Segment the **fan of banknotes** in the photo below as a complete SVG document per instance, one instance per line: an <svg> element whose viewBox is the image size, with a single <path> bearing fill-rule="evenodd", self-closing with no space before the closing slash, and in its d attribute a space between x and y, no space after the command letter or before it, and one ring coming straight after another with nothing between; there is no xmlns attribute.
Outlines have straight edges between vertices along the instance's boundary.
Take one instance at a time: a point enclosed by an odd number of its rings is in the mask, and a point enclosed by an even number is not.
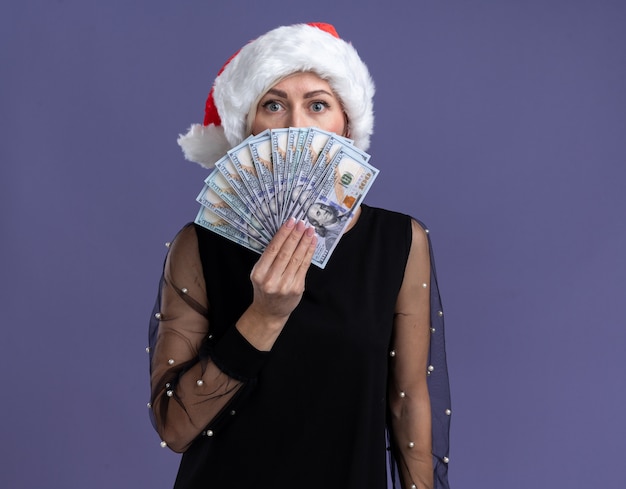
<svg viewBox="0 0 626 489"><path fill-rule="evenodd" d="M268 130L248 138L216 162L214 171L205 179L204 186L197 199L202 206L194 222L249 249L261 253L281 225L291 216L315 227L318 240L312 263L321 268L325 267L343 232L378 174L378 170L368 163L370 156L353 145L351 140L316 128L287 128Z"/></svg>

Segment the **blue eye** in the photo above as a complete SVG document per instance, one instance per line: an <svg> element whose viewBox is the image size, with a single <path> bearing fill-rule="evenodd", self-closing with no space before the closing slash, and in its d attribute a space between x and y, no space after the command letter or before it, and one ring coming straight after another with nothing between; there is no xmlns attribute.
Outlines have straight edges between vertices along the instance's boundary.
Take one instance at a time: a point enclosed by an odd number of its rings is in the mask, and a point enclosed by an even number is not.
<svg viewBox="0 0 626 489"><path fill-rule="evenodd" d="M328 104L320 101L321 102L315 102L311 104L311 110L314 112L321 112L326 108L328 107Z"/></svg>
<svg viewBox="0 0 626 489"><path fill-rule="evenodd" d="M274 101L267 101L267 102L263 104L263 107L267 109L268 111L272 112L276 112L280 111L282 107L278 102Z"/></svg>

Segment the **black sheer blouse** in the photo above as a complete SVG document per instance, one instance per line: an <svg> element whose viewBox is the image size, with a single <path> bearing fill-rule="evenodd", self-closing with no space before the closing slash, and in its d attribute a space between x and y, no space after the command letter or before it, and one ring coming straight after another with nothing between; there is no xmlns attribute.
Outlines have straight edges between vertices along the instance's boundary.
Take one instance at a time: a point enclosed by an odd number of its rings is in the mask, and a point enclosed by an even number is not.
<svg viewBox="0 0 626 489"><path fill-rule="evenodd" d="M270 352L256 351L233 325L253 300L249 274L259 256L194 224L184 227L170 246L150 328L151 412L153 423L165 446L183 454L175 488L316 488L385 488L389 484L407 489L432 483L434 488L448 488L447 476L450 403L444 341L443 316L427 231L407 216L363 205L361 215L353 228L343 236L325 270L310 268L304 296ZM418 474L426 447L434 481L425 483ZM414 258L422 246L425 262Z"/></svg>

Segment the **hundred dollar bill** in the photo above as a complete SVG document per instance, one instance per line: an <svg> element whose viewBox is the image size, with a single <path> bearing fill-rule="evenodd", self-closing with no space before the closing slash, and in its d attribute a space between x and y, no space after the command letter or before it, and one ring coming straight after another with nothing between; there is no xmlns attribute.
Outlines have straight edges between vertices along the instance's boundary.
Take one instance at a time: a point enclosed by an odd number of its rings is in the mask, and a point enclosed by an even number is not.
<svg viewBox="0 0 626 489"><path fill-rule="evenodd" d="M313 128L299 129L293 158L292 171L295 182L302 169L307 148L311 143L317 132L317 129Z"/></svg>
<svg viewBox="0 0 626 489"><path fill-rule="evenodd" d="M293 179L294 161L300 130L296 128L287 128L287 146L285 156L285 163L283 169L282 201L280 204L281 210L280 221L284 222L288 216L286 216L286 206L290 195Z"/></svg>
<svg viewBox="0 0 626 489"><path fill-rule="evenodd" d="M296 172L296 174L288 204L287 216L291 216L298 202L302 200L302 193L311 181L317 163L323 153L328 154L333 145L326 147L335 134L315 128L309 131L304 142L304 146ZM340 145L336 143L335 152L339 149ZM320 165L325 164L326 160L320 160ZM320 172L324 169L320 168ZM333 151L332 156L335 156Z"/></svg>
<svg viewBox="0 0 626 489"><path fill-rule="evenodd" d="M284 189L286 185L286 174L285 170L288 141L288 129L275 129L270 131L272 153L272 157L274 172L274 184L276 188L276 199L279 216L282 215L282 205L284 193ZM280 223L280 216L278 220Z"/></svg>
<svg viewBox="0 0 626 489"><path fill-rule="evenodd" d="M254 210L257 206L255 199L251 195L241 176L237 171L231 159L227 154L214 164L217 169L228 183L234 190L248 209Z"/></svg>
<svg viewBox="0 0 626 489"><path fill-rule="evenodd" d="M294 200L293 193L297 185L302 165L302 160L305 153L305 148L313 137L315 133L314 129L293 129L296 133L294 140L294 144L291 153L287 152L290 159L288 167L287 189L284 196L283 220L289 217L289 213L291 209L291 202Z"/></svg>
<svg viewBox="0 0 626 489"><path fill-rule="evenodd" d="M326 195L330 186L332 186L337 204L349 209L354 207L366 194L379 171L368 163L369 155L352 146L342 146L333 158L323 175L310 186L309 194L306 199L299 199L302 203L300 211L307 209L318 195ZM298 211L293 214L299 216Z"/></svg>
<svg viewBox="0 0 626 489"><path fill-rule="evenodd" d="M329 173L329 170L336 155L345 145L345 141L333 134L329 138L317 157L316 161L308 175L300 180L297 185L301 187L297 191L292 193L292 196L297 194L297 199L292 199L290 206L290 215L298 215L298 210L304 206L305 202L311 203L311 198L319 193L318 188Z"/></svg>
<svg viewBox="0 0 626 489"><path fill-rule="evenodd" d="M320 156L331 138L339 138L336 134L326 131L320 129L314 128L313 135L305 148L305 152L303 156L305 159L303 168L310 174L313 170L314 165L317 163ZM341 138L344 142L344 144L352 144L345 138Z"/></svg>
<svg viewBox="0 0 626 489"><path fill-rule="evenodd" d="M199 225L204 227L246 248L259 253L263 252L264 245L258 242L253 238L242 232L204 206L201 207L194 222Z"/></svg>
<svg viewBox="0 0 626 489"><path fill-rule="evenodd" d="M257 215L258 219L262 220L264 225L269 228L274 232L277 230L270 212L269 202L266 201L267 196L259 179L250 148L248 143L250 138L238 146L228 151L228 154L236 170L241 177L253 201L251 206L260 211Z"/></svg>
<svg viewBox="0 0 626 489"><path fill-rule="evenodd" d="M273 234L270 229L264 227L255 215L255 209L248 206L239 196L230 183L217 168L205 179L205 184L235 212L260 234L269 240Z"/></svg>
<svg viewBox="0 0 626 489"><path fill-rule="evenodd" d="M295 214L296 218L300 218L315 227L318 239L313 262L324 268L345 229L354 215L354 211L360 204L378 174L378 170L363 159L363 153L352 147L343 147L337 154L330 165L331 169L322 183Z"/></svg>
<svg viewBox="0 0 626 489"><path fill-rule="evenodd" d="M215 214L228 222L236 228L250 236L260 243L267 245L271 239L265 232L256 218L246 208L246 219L237 212L214 191L209 185L205 185L196 200Z"/></svg>
<svg viewBox="0 0 626 489"><path fill-rule="evenodd" d="M248 144L261 186L263 194L263 202L260 204L268 207L262 211L272 222L274 229L278 229L282 223L278 220L278 206L276 196L276 187L274 183L274 171L272 159L272 149L270 131L268 130L259 134L251 141Z"/></svg>
<svg viewBox="0 0 626 489"><path fill-rule="evenodd" d="M288 188L285 193L284 198L283 221L287 219L290 215L292 204L294 198L293 194L297 184L301 170L307 142L314 137L316 129L312 128L303 128L301 129L296 129L297 135L294 144L294 150L292 154L292 161L289 166L290 172L288 180Z"/></svg>

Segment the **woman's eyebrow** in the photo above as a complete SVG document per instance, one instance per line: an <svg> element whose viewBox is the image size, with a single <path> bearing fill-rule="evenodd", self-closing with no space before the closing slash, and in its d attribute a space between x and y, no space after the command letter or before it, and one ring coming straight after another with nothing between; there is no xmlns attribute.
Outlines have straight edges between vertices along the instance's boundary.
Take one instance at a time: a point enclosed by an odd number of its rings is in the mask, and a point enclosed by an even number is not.
<svg viewBox="0 0 626 489"><path fill-rule="evenodd" d="M266 94L270 94L283 98L287 99L288 98L287 93L281 90L276 89L274 88L270 88L266 93Z"/></svg>
<svg viewBox="0 0 626 489"><path fill-rule="evenodd" d="M321 89L319 90L311 91L304 94L303 98L311 98L324 94L332 97L333 95L325 90Z"/></svg>
<svg viewBox="0 0 626 489"><path fill-rule="evenodd" d="M307 92L302 97L306 99L315 97L321 95L334 96L326 90L321 89ZM270 88L266 93L267 96L269 94L286 99L289 99L287 92L274 88Z"/></svg>

